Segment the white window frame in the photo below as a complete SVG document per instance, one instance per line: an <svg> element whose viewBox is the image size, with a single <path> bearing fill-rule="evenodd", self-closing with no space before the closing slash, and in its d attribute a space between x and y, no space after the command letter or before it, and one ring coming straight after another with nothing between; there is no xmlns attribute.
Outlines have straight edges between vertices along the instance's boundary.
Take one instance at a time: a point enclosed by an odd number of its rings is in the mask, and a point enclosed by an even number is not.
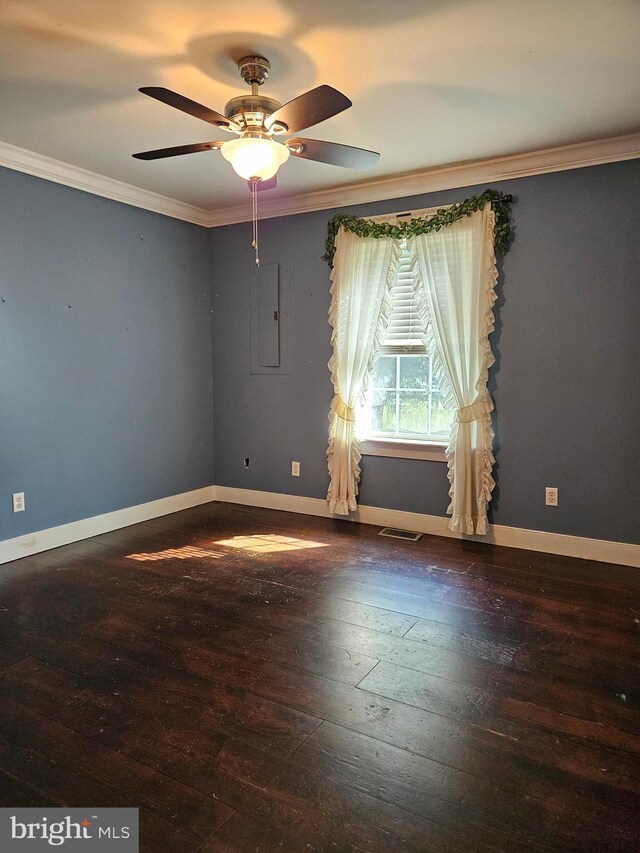
<svg viewBox="0 0 640 853"><path fill-rule="evenodd" d="M449 442L421 441L385 438L365 438L360 441L360 451L362 455L390 457L442 462L446 462L446 449Z"/></svg>
<svg viewBox="0 0 640 853"><path fill-rule="evenodd" d="M446 463L446 449L449 443L447 439L440 441L432 439L423 440L415 437L394 438L384 435L368 434L360 439L360 451L362 455L433 461ZM402 219L424 217L435 213L447 206L369 217L373 221L382 221L393 222ZM383 351L379 357L386 355Z"/></svg>
<svg viewBox="0 0 640 853"><path fill-rule="evenodd" d="M422 459L432 461L446 461L445 451L448 444L448 439L438 440L432 437L424 439L417 435L405 434L401 436L393 437L388 434L369 432L361 439L360 450L363 455L385 456L416 459ZM413 352L382 352L379 357L387 356L398 358L411 355L419 356L428 355L423 350ZM432 393L431 380L425 394L430 398ZM397 377L394 389L399 389ZM431 379L432 362L430 362L430 381Z"/></svg>

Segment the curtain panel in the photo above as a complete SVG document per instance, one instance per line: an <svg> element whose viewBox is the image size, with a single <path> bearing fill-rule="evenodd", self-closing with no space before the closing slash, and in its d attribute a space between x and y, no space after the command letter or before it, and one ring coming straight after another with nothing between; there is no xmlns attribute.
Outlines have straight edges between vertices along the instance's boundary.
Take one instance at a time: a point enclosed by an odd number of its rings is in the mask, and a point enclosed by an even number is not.
<svg viewBox="0 0 640 853"><path fill-rule="evenodd" d="M494 245L496 222L490 202L483 207L438 229L408 237L407 244L411 255L418 306L427 328L427 345L447 407L456 410L455 421L447 451L450 503L446 512L452 516L449 527L458 532L484 535L488 532L487 508L494 485L491 416L493 405L487 389L488 370L494 361L488 338L494 327L493 308L497 275ZM359 235L340 227L335 238L329 320L332 327L333 355L329 363L334 390L329 416L329 444L327 453L330 482L327 498L330 511L343 516L357 509L360 455L355 425L357 407L362 403L374 362L384 338L391 306L391 289L396 282L401 243L396 237Z"/></svg>
<svg viewBox="0 0 640 853"><path fill-rule="evenodd" d="M488 203L484 208L440 230L417 236L411 240L417 263L415 268L420 277L427 304L428 334L427 348L431 353L437 378L448 408L455 409L455 419L447 452L450 503L446 512L452 516L449 528L460 533L485 535L488 531L487 508L494 488L491 415L493 404L487 388L488 370L495 360L488 339L494 328L493 309L497 271L493 237L494 213Z"/></svg>
<svg viewBox="0 0 640 853"><path fill-rule="evenodd" d="M383 340L391 305L390 290L395 281L401 243L397 240L361 237L340 229L336 239L336 257L331 276L331 302L329 322L333 329L332 337L333 355L328 364L334 388L334 395L329 412L329 441L327 454L330 483L327 498L331 512L344 516L356 510L361 458L355 428L355 410L362 402L374 361Z"/></svg>

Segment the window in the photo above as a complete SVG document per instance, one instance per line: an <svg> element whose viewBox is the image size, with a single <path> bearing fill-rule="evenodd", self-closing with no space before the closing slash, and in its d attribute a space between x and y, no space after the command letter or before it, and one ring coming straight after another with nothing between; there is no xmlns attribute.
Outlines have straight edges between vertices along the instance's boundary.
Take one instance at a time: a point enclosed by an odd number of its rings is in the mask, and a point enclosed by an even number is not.
<svg viewBox="0 0 640 853"><path fill-rule="evenodd" d="M425 344L426 332L415 297L413 275L406 241L402 247L397 281L392 290L392 308L384 344L376 360L365 403L358 417L358 428L362 437L361 450L364 454L403 456L444 460L444 449L449 439L454 412L446 409L434 372L432 360Z"/></svg>
<svg viewBox="0 0 640 853"><path fill-rule="evenodd" d="M346 515L357 510L360 454L426 458L437 449L443 462L448 455L450 529L458 533L485 535L488 531L487 506L493 484L493 467L491 415L494 406L485 381L493 360L489 337L494 328L493 307L498 273L494 247L504 248L509 231L507 199L493 189L467 200L449 213L426 211L382 215L382 229L367 220L337 216L330 224L326 258L333 258L330 315L333 353L329 363L334 390L330 406L327 456L330 480L327 496L330 514ZM408 216L428 221L397 229L392 226ZM402 233L408 235L399 280L398 269ZM443 404L442 391L454 410L453 419ZM365 406L362 399L375 373ZM442 440L449 423L452 427L447 441ZM443 387L438 388L433 376L442 378Z"/></svg>

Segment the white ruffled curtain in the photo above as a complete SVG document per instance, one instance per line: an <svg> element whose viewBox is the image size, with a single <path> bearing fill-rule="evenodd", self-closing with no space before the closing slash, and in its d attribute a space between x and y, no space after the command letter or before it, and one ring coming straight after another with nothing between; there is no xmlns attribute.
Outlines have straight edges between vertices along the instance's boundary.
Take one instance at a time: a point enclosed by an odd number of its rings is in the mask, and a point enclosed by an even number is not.
<svg viewBox="0 0 640 853"><path fill-rule="evenodd" d="M329 363L334 390L329 417L329 444L327 453L330 482L327 498L330 511L344 516L357 509L360 453L355 430L355 409L361 402L376 354L382 343L391 305L390 290L395 280L399 254L399 241L358 236L340 229L336 238L336 249L332 279L329 321L333 329L332 337L333 355Z"/></svg>
<svg viewBox="0 0 640 853"><path fill-rule="evenodd" d="M488 370L495 361L487 338L494 328L493 308L497 273L493 240L494 214L488 203L485 208L442 229L412 238L412 249L416 254L416 269L422 280L427 304L431 350L437 377L449 408L456 408L455 420L447 452L450 502L447 513L452 515L449 528L462 533L483 535L488 532L487 507L494 484L491 471L493 464L491 414L493 406L487 387Z"/></svg>
<svg viewBox="0 0 640 853"><path fill-rule="evenodd" d="M494 484L491 473L493 465L491 415L493 405L487 390L488 369L494 361L487 337L493 329L493 307L497 275L493 239L494 215L489 203L485 208L436 231L409 238L419 309L426 322L435 372L448 408L456 409L456 417L447 454L451 501L447 511L452 517L449 528L467 534L487 534L487 507ZM335 393L330 412L328 460L330 484L327 498L331 512L345 515L357 509L360 453L355 432L355 408L361 402L376 355L383 341L391 305L390 290L396 279L400 242L389 238L360 237L342 229L337 234L331 292L332 298L329 319L333 329L333 355L329 363Z"/></svg>

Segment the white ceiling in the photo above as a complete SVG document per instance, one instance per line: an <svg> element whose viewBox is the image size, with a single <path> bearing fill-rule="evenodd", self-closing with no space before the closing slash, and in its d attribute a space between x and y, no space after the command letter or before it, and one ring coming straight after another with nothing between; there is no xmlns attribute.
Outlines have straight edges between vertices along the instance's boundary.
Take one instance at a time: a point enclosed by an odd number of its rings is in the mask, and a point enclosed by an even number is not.
<svg viewBox="0 0 640 853"><path fill-rule="evenodd" d="M165 86L222 112L228 99L247 91L233 60L250 53L265 55L271 61L273 73L261 91L283 102L324 82L346 93L354 107L303 134L381 151L376 169L363 173L291 158L278 174L279 186L269 197L284 197L458 162L499 156L632 132L640 128L640 3L635 0L271 0L235 2L211 0L2 0L0 7L0 140L211 211L249 201L246 186L215 151L152 162L132 160L132 152L226 137L208 125L136 92L140 86Z"/></svg>

